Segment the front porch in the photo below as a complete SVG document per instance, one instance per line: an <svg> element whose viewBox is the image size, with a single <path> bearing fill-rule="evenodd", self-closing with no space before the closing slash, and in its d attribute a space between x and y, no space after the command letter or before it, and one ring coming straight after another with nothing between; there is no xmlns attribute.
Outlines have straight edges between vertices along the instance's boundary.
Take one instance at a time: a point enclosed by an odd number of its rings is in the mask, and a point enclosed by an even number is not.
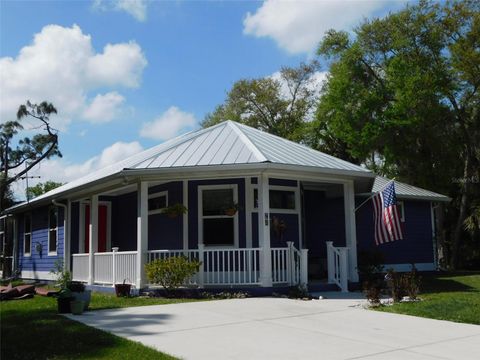
<svg viewBox="0 0 480 360"><path fill-rule="evenodd" d="M210 288L260 287L265 288L305 285L323 278L312 274L312 268L309 264L309 246L315 255L325 256L329 275L323 281L336 285L343 291L348 291L348 282L357 282L354 204L354 180L337 179L263 172L249 175L224 174L222 178L204 175L201 180L187 178L159 179L130 183L126 180L120 185L94 194L69 201L67 235L65 260L73 275L73 279L92 285L110 286L124 281L133 284L137 290L152 286L145 277L144 265L150 261L175 256L184 256L201 262L200 271L184 285L196 288ZM315 191L331 192L342 206L337 208L342 214L339 236L308 232L307 212L311 222L320 222L315 213L305 209L304 189L310 189L309 197ZM166 206L178 203L183 204L189 211L172 220L159 211ZM220 204L226 198L238 205L238 210L233 214L224 213Z"/></svg>

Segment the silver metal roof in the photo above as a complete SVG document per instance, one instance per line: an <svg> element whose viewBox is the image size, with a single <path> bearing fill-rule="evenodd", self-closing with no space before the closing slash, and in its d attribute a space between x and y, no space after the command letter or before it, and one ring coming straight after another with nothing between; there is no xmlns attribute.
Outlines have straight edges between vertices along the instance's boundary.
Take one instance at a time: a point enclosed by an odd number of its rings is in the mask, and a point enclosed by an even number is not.
<svg viewBox="0 0 480 360"><path fill-rule="evenodd" d="M202 129L182 135L139 153L115 164L96 171L53 190L34 199L30 203L39 201L118 174L125 170L142 170L194 168L201 166L212 166L268 163L301 166L315 168L326 173L339 172L352 175L368 176L372 173L367 169L296 143L233 121L226 121L209 128ZM399 191L404 191L409 194L415 194L419 193L423 196L444 196L404 184L399 183ZM380 184L381 178L374 184Z"/></svg>
<svg viewBox="0 0 480 360"><path fill-rule="evenodd" d="M400 182L395 180L395 191L398 198L404 198L419 199L435 201L443 201L447 202L451 200L450 198L444 195L440 194L427 190ZM378 176L375 179L372 189L372 193L380 191L392 180L384 177Z"/></svg>

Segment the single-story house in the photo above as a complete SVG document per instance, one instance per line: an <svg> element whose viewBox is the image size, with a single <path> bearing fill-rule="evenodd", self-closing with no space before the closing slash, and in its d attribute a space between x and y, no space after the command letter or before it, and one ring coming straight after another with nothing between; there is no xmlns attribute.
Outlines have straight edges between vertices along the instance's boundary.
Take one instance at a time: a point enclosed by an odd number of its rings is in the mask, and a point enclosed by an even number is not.
<svg viewBox="0 0 480 360"><path fill-rule="evenodd" d="M402 240L375 246L373 212L371 201L355 210L369 195L381 189L388 180L377 176L367 169L296 143L232 121L226 121L215 126L185 134L64 185L34 199L11 208L5 212L14 219L14 267L20 271L23 279L51 279L50 271L59 258L72 273L75 280L106 286L126 280L139 289L149 286L143 266L153 259L182 255L200 260L202 265L198 274L190 280L190 285L202 287L271 287L306 284L312 287L325 279L346 291L348 283L358 283L357 257L360 250L375 248L384 254L386 266L407 271L413 262L419 270L436 270L435 246L434 203L450 200L446 196L398 182L396 188L405 236ZM164 208L181 210L166 215Z"/></svg>

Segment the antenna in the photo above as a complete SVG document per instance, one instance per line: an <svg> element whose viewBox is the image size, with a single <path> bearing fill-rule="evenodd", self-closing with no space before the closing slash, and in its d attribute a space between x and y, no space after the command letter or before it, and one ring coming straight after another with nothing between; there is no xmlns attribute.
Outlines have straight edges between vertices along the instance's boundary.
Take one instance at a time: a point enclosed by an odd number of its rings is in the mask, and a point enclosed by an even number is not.
<svg viewBox="0 0 480 360"><path fill-rule="evenodd" d="M28 176L28 172L26 172L25 175L20 177L21 180L25 179L26 181L26 187L25 192L27 203L30 201L30 198L28 190L28 179L31 178L29 179L37 178L41 178L41 176ZM25 163L25 167L27 168L27 163Z"/></svg>

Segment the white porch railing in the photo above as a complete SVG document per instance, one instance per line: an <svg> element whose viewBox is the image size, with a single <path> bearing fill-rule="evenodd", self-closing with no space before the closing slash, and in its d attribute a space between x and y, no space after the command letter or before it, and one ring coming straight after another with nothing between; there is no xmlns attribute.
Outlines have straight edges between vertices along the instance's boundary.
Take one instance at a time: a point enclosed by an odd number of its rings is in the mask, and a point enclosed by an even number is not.
<svg viewBox="0 0 480 360"><path fill-rule="evenodd" d="M84 282L88 281L89 271L89 254L87 253L85 254L73 254L72 257L72 279L76 281L80 281Z"/></svg>
<svg viewBox="0 0 480 360"><path fill-rule="evenodd" d="M213 286L254 285L260 285L260 270L261 248L246 248L226 249L210 248L206 249L200 244L199 249L185 250L148 250L146 256L147 263L157 259L164 259L174 256L184 256L191 260L199 260L201 263L199 272L186 282L185 286L200 286L209 285ZM124 282L134 284L137 277L136 271L137 251L118 252L115 248L113 252L94 253L93 264L93 277L94 283L103 284L112 284ZM307 250L297 250L290 241L287 248L271 248L272 264L272 282L276 285L295 285L307 282ZM73 254L72 266L73 270L73 280L88 282L89 274L89 254Z"/></svg>
<svg viewBox="0 0 480 360"><path fill-rule="evenodd" d="M121 283L125 280L126 283L135 284L136 272L137 251L128 251L124 252L112 251L113 252L94 253L94 283L101 284L110 284ZM88 282L89 272L89 254L72 254L72 271L73 269L72 279L76 281Z"/></svg>
<svg viewBox="0 0 480 360"><path fill-rule="evenodd" d="M294 247L293 242L287 242L287 247L281 248L271 248L272 256L272 280L273 284L283 284L296 285L300 284L302 280L301 273L302 253ZM303 260L307 262L307 259Z"/></svg>
<svg viewBox="0 0 480 360"><path fill-rule="evenodd" d="M334 247L331 241L326 241L327 251L328 277L328 283L334 283L340 288L342 292L348 292L348 247Z"/></svg>

